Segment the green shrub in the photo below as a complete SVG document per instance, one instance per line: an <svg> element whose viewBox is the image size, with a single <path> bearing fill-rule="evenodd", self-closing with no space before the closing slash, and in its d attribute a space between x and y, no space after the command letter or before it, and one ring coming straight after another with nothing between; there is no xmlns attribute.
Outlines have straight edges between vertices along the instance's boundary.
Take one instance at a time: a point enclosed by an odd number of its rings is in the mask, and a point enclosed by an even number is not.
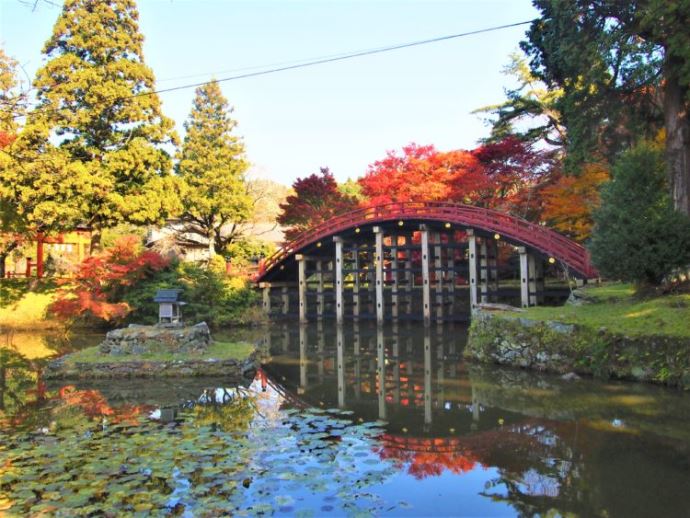
<svg viewBox="0 0 690 518"><path fill-rule="evenodd" d="M183 320L193 323L204 321L214 327L219 327L238 324L251 324L262 317L254 308L258 308L258 296L243 279L225 277L224 273L215 269L188 263L172 264L169 269L159 272L152 277L135 285L129 290L123 299L135 310L127 316L129 322L153 324L158 321L158 306L153 301L156 291L163 288L183 288L182 299L188 304L182 308Z"/></svg>
<svg viewBox="0 0 690 518"><path fill-rule="evenodd" d="M690 218L674 210L668 192L662 152L653 145L643 144L628 151L621 156L613 168L613 179L602 187L601 206L594 214L595 226L590 247L594 263L603 275L610 278L642 284L658 285L675 269L690 265Z"/></svg>

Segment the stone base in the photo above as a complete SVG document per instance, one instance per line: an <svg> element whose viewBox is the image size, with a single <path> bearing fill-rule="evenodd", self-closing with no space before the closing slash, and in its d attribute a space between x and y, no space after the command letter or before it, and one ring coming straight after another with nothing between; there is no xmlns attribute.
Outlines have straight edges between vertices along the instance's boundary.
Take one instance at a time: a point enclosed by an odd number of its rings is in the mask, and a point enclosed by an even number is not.
<svg viewBox="0 0 690 518"><path fill-rule="evenodd" d="M247 358L241 360L233 359L224 360L210 359L191 359L164 361L147 361L149 360L108 362L106 357L103 362L93 363L81 363L77 362L70 364L65 361L68 357L63 357L49 363L43 374L45 379L107 379L140 378L207 377L222 377L229 380L239 381L244 377L253 375L259 365L258 356L255 351Z"/></svg>
<svg viewBox="0 0 690 518"><path fill-rule="evenodd" d="M115 355L142 354L148 352L193 353L204 353L212 341L210 331L206 323L202 322L193 326L172 325L168 324L149 326L133 324L126 328L112 330L106 334L106 339L99 345L100 353Z"/></svg>
<svg viewBox="0 0 690 518"><path fill-rule="evenodd" d="M628 336L613 334L604 329L595 330L576 325L550 321L540 321L510 316L479 312L472 321L464 357L470 360L561 374L572 372L606 378L613 378L658 383L690 390L690 340L681 337L658 335Z"/></svg>

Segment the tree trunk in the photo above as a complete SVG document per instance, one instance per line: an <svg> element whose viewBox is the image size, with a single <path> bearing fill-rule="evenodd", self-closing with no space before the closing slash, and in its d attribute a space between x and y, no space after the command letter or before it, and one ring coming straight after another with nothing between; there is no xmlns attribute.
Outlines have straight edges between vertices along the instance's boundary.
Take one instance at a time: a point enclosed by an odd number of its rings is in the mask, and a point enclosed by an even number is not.
<svg viewBox="0 0 690 518"><path fill-rule="evenodd" d="M672 62L666 64L667 68L666 81L664 89L664 112L666 135L666 153L670 191L674 207L678 211L690 216L690 121L688 117L688 103L686 98L687 88L681 85L677 73L673 72L674 67Z"/></svg>
<svg viewBox="0 0 690 518"><path fill-rule="evenodd" d="M6 263L7 255L6 253L2 253L1 255L0 253L0 279L4 279L6 275Z"/></svg>
<svg viewBox="0 0 690 518"><path fill-rule="evenodd" d="M93 255L101 251L101 241L102 235L101 230L96 228L92 228L91 231L90 254Z"/></svg>
<svg viewBox="0 0 690 518"><path fill-rule="evenodd" d="M210 229L208 235L208 244L209 260L210 262L213 258L215 254L215 234L214 230Z"/></svg>

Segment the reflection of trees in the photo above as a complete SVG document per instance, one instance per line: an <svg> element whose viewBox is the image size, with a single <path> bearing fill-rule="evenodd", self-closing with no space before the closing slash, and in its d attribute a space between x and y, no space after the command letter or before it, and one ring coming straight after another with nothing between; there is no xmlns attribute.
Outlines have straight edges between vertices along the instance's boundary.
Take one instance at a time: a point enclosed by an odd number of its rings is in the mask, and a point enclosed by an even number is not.
<svg viewBox="0 0 690 518"><path fill-rule="evenodd" d="M205 390L200 399L194 408L194 423L200 426L213 426L225 432L242 432L248 430L257 412L256 397L246 389L239 387L231 389L223 388Z"/></svg>
<svg viewBox="0 0 690 518"><path fill-rule="evenodd" d="M40 362L28 360L25 356L9 348L0 347L0 423L24 412L27 407L41 401L45 393L45 388L40 379L39 374Z"/></svg>

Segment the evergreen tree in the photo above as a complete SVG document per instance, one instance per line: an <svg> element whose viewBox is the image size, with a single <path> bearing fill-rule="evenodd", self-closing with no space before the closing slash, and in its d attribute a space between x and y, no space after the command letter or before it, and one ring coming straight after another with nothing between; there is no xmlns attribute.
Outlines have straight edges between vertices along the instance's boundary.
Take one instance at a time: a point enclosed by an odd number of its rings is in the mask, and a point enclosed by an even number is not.
<svg viewBox="0 0 690 518"><path fill-rule="evenodd" d="M178 174L184 184L182 201L184 208L182 218L185 223L185 231L202 236L208 240L211 258L216 251L223 252L230 243L237 238L240 226L252 215L252 199L248 192L244 174L249 167L244 155L244 146L242 140L231 133L238 123L230 117L232 111L217 82L212 82L197 89L189 119L185 124L186 133L177 168Z"/></svg>
<svg viewBox="0 0 690 518"><path fill-rule="evenodd" d="M47 217L73 221L77 219L93 228L93 245L99 247L101 230L124 222L143 224L161 221L179 206L170 174L171 158L165 147L176 141L172 120L163 116L159 98L154 93L154 75L144 63L142 49L143 38L138 29L138 14L134 0L65 0L62 11L43 50L49 60L38 72L34 83L38 102L17 142L15 155L23 167L14 180L20 190L36 189L33 197L43 204ZM35 225L47 225L38 210ZM64 196L70 201L66 207L60 204ZM27 202L20 196L18 202L19 208Z"/></svg>
<svg viewBox="0 0 690 518"><path fill-rule="evenodd" d="M674 210L667 189L662 153L656 148L647 144L642 144L623 154L613 168L613 180L603 186L601 196L601 206L594 214L595 226L591 246L593 261L602 274L612 278L644 284L658 285L674 268L682 268L690 265L690 218Z"/></svg>
<svg viewBox="0 0 690 518"><path fill-rule="evenodd" d="M526 41L520 45L530 58L532 73L553 89L562 89L562 94L553 105L562 115L562 121L567 129L568 164L573 166L602 156L613 162L620 152L645 139L655 138L661 128L665 129L669 190L675 209L690 216L690 119L687 114L690 109L690 1L648 0L618 1L604 0L533 0L534 5L541 11L541 17L533 22Z"/></svg>

